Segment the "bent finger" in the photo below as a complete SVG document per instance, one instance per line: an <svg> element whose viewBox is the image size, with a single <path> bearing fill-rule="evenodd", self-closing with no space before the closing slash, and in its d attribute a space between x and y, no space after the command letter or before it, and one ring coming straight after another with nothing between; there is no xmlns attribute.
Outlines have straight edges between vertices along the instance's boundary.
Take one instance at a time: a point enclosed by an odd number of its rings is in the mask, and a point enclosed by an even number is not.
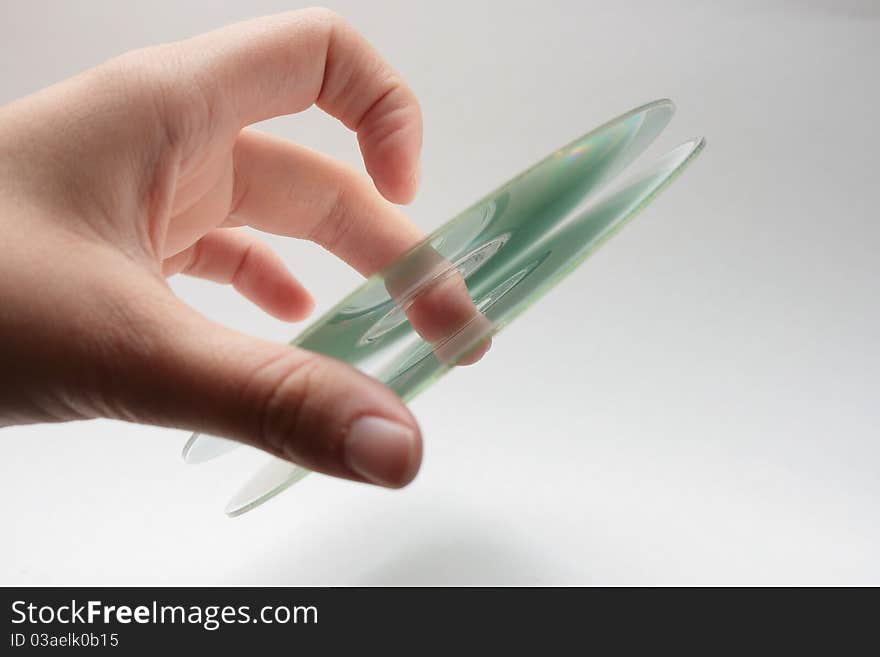
<svg viewBox="0 0 880 657"><path fill-rule="evenodd" d="M211 115L222 115L221 109L229 108L241 127L271 117L299 112L315 104L356 132L367 170L381 193L392 202L409 202L414 197L418 182L418 162L422 139L421 111L416 96L368 41L340 17L329 10L314 8L265 17L233 25L175 44L183 50L181 58L189 85L194 78L202 89Z"/></svg>

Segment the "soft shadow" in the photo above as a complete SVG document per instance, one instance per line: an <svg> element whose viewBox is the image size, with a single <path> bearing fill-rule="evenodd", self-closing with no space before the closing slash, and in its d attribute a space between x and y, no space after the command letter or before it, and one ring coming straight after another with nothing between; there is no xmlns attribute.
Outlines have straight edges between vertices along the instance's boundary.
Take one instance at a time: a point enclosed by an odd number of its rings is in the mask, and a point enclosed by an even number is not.
<svg viewBox="0 0 880 657"><path fill-rule="evenodd" d="M565 583L570 575L545 552L540 542L533 541L514 525L505 524L483 512L468 507L454 507L448 503L441 505L423 505L415 517L411 508L361 513L317 534L312 534L308 528L301 527L287 538L253 553L237 572L228 572L226 583L286 585L399 586L434 585L531 585Z"/></svg>

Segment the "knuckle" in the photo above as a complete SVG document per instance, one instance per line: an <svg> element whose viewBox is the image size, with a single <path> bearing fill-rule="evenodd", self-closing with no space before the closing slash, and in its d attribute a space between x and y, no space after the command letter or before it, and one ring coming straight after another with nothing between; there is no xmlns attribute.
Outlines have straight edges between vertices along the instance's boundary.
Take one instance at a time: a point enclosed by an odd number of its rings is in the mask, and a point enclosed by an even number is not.
<svg viewBox="0 0 880 657"><path fill-rule="evenodd" d="M361 137L375 145L397 133L419 123L421 115L418 104L408 92L406 85L396 75L385 80L385 93L363 116L359 124L359 133Z"/></svg>
<svg viewBox="0 0 880 657"><path fill-rule="evenodd" d="M241 285L243 280L255 266L259 262L261 257L265 258L266 254L263 251L263 247L262 243L255 241L251 241L246 244L238 257L238 261L229 279L230 283L237 288Z"/></svg>
<svg viewBox="0 0 880 657"><path fill-rule="evenodd" d="M224 103L219 101L222 95L215 77L191 64L186 41L158 45L127 52L108 61L100 67L104 80L109 81L111 87L119 90L117 97L127 99L128 112L142 112L164 131L163 136L166 145L176 147L189 145L211 134L222 132L220 128L231 121Z"/></svg>
<svg viewBox="0 0 880 657"><path fill-rule="evenodd" d="M324 212L308 235L308 239L318 244L329 251L334 252L345 239L352 226L352 222L348 208L349 202L346 186L340 185L332 196Z"/></svg>
<svg viewBox="0 0 880 657"><path fill-rule="evenodd" d="M261 391L258 399L256 419L257 423L256 432L259 445L278 456L290 458L300 451L302 441L314 438L323 395L322 359L318 355L293 349L289 349L257 369L252 378L256 389Z"/></svg>

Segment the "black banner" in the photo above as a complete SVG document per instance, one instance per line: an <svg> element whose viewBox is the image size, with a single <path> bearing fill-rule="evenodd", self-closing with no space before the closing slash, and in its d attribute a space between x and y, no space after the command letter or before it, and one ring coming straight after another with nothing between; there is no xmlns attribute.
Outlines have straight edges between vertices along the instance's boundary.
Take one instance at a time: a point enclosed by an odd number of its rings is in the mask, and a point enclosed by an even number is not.
<svg viewBox="0 0 880 657"><path fill-rule="evenodd" d="M248 652L278 647L288 652L316 651L320 654L334 654L344 648L392 653L409 652L418 654L442 647L469 650L477 639L485 646L541 647L539 654L554 654L579 645L582 650L598 642L620 648L659 644L758 648L753 637L760 636L760 647L791 647L792 640L809 638L812 647L822 646L820 630L832 630L836 620L845 624L845 636L835 633L831 645L836 651L865 630L872 634L876 619L875 591L864 597L852 591L754 590L585 589L441 588L238 588L8 588L2 589L4 626L0 654L11 655L34 650L83 648L129 654L189 648Z"/></svg>

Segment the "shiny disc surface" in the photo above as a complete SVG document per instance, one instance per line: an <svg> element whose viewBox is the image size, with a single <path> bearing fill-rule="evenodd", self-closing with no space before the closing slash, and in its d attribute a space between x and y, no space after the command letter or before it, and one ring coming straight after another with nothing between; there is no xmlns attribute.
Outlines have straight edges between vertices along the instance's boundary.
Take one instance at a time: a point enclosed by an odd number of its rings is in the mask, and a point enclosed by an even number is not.
<svg viewBox="0 0 880 657"><path fill-rule="evenodd" d="M370 278L298 337L293 344L343 360L386 384L408 401L454 365L478 359L491 337L570 272L641 209L703 148L702 139L686 142L636 174L619 179L620 172L637 158L665 128L673 113L673 103L662 99L629 112L558 150L448 222L389 267ZM308 471L275 458L268 466L256 474L230 503L226 512L232 516L250 510L302 478ZM199 462L228 451L234 443L205 436L192 436L183 453L188 462Z"/></svg>

